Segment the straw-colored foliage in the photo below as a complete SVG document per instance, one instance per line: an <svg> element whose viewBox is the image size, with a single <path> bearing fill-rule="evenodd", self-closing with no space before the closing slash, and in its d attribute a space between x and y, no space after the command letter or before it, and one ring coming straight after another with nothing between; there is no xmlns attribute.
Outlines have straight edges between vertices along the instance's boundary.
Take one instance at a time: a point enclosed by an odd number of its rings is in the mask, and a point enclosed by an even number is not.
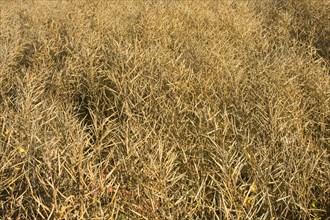
<svg viewBox="0 0 330 220"><path fill-rule="evenodd" d="M78 1L28 1L1 0L0 8L0 219L326 219L330 214L330 170L329 166L330 122L329 39L330 35L329 0L230 0L176 1L172 0Z"/></svg>

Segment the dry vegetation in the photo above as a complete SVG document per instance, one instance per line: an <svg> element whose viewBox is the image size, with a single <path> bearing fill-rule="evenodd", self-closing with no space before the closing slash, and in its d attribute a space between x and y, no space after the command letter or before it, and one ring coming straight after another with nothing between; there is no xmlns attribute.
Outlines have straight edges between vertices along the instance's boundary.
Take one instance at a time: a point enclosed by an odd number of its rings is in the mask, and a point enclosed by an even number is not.
<svg viewBox="0 0 330 220"><path fill-rule="evenodd" d="M329 13L330 3L326 0L312 0L170 1L30 1L1 1L0 8L0 219L315 219L326 219L330 214L330 187L329 148L330 142Z"/></svg>

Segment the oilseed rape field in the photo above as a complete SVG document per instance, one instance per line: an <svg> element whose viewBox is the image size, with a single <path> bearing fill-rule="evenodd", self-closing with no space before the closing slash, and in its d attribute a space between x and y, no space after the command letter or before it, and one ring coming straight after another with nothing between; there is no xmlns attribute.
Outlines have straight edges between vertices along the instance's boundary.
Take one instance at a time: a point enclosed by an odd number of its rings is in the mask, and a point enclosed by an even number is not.
<svg viewBox="0 0 330 220"><path fill-rule="evenodd" d="M314 220L329 219L330 213L330 19L330 2L326 0L158 0L67 0L0 0L0 219L248 219L303 219Z"/></svg>

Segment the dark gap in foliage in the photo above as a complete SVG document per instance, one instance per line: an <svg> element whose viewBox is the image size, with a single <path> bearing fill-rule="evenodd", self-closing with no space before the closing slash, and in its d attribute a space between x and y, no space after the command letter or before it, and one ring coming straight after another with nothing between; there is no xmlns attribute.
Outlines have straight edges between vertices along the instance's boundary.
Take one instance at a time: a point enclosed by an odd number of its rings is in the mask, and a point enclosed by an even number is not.
<svg viewBox="0 0 330 220"><path fill-rule="evenodd" d="M76 108L75 107L76 114L78 118L88 130L91 136L91 143L95 144L98 138L94 130L94 120L101 121L107 118L110 120L119 121L125 122L127 118L126 114L123 110L123 104L122 102L123 98L118 95L118 90L115 84L106 76L97 76L92 79L88 81L84 79L82 80L78 90L74 95L73 98Z"/></svg>

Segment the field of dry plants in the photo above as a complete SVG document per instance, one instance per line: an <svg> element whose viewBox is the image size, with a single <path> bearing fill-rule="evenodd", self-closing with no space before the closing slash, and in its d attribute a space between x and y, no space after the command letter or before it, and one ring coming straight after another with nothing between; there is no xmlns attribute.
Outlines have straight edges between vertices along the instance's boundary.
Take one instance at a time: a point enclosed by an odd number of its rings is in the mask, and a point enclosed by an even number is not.
<svg viewBox="0 0 330 220"><path fill-rule="evenodd" d="M329 219L330 213L330 51L330 2L326 0L199 0L166 0L84 1L1 0L0 5L0 219L232 219Z"/></svg>

